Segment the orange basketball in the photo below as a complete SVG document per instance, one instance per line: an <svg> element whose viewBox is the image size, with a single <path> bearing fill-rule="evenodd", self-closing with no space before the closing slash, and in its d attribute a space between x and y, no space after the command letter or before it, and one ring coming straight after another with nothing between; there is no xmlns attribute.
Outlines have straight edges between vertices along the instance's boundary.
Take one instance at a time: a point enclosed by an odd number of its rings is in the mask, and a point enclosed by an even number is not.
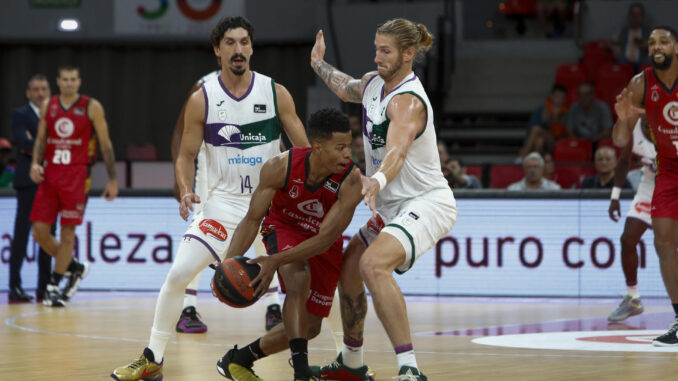
<svg viewBox="0 0 678 381"><path fill-rule="evenodd" d="M249 306L256 302L258 298L254 298L254 288L249 286L249 283L259 274L260 268L257 264L247 264L246 262L249 258L241 256L225 259L217 268L211 282L212 294L222 302L232 307L241 308Z"/></svg>

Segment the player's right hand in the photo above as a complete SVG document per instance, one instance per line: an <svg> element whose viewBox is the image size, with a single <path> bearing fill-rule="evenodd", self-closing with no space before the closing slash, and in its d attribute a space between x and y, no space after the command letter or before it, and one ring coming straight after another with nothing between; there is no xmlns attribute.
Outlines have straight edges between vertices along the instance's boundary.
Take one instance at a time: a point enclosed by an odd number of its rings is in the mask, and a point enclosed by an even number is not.
<svg viewBox="0 0 678 381"><path fill-rule="evenodd" d="M200 203L200 197L192 192L190 192L183 195L180 200L180 204L179 209L181 217L186 221L190 215L190 213L194 211L193 204Z"/></svg>
<svg viewBox="0 0 678 381"><path fill-rule="evenodd" d="M618 222L621 217L620 208L620 204L619 200L611 200L611 202L608 210L609 216L613 221Z"/></svg>
<svg viewBox="0 0 678 381"><path fill-rule="evenodd" d="M29 175L32 181L37 184L41 183L44 179L44 168L39 164L32 164L31 167Z"/></svg>
<svg viewBox="0 0 678 381"><path fill-rule="evenodd" d="M615 111L619 119L628 119L645 113L645 110L642 108L634 106L632 102L632 97L633 93L626 88L616 97Z"/></svg>
<svg viewBox="0 0 678 381"><path fill-rule="evenodd" d="M311 67L315 68L314 64L319 61L323 61L326 48L323 35L323 31L319 30L316 36L316 40L311 52Z"/></svg>

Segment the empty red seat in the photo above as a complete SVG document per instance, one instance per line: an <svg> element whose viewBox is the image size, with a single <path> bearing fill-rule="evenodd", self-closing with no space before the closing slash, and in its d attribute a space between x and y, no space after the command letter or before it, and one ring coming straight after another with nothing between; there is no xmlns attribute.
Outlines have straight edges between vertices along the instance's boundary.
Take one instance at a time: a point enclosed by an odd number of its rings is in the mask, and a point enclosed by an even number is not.
<svg viewBox="0 0 678 381"><path fill-rule="evenodd" d="M599 68L595 90L596 98L597 98L605 102L609 106L614 118L616 119L616 114L614 111L614 105L616 101L616 97L628 84L634 73L632 65L627 64L607 63Z"/></svg>
<svg viewBox="0 0 678 381"><path fill-rule="evenodd" d="M491 188L498 189L504 189L508 187L512 183L520 181L524 176L524 171L522 166L518 165L494 165L491 169L491 175L490 184Z"/></svg>
<svg viewBox="0 0 678 381"><path fill-rule="evenodd" d="M580 187L583 178L596 174L595 167L592 165L556 165L555 171L553 177L553 181L557 182L563 189L576 189Z"/></svg>
<svg viewBox="0 0 678 381"><path fill-rule="evenodd" d="M554 159L556 163L588 162L592 160L592 144L588 139L574 138L563 139L556 142L553 155Z"/></svg>
<svg viewBox="0 0 678 381"><path fill-rule="evenodd" d="M612 63L614 59L611 51L607 48L607 44L605 40L593 40L585 44L582 60L582 64L587 75L588 80L592 82L596 82L599 68L605 64Z"/></svg>
<svg viewBox="0 0 678 381"><path fill-rule="evenodd" d="M566 88L568 92L568 105L576 101L577 95L577 87L582 83L587 81L586 74L582 65L578 63L571 63L565 64L559 66L556 73L555 83Z"/></svg>
<svg viewBox="0 0 678 381"><path fill-rule="evenodd" d="M537 6L537 0L505 0L500 3L498 9L498 13L510 16L530 16L536 14Z"/></svg>
<svg viewBox="0 0 678 381"><path fill-rule="evenodd" d="M470 166L466 166L466 174L471 175L476 176L482 183L482 166L474 165L468 165Z"/></svg>

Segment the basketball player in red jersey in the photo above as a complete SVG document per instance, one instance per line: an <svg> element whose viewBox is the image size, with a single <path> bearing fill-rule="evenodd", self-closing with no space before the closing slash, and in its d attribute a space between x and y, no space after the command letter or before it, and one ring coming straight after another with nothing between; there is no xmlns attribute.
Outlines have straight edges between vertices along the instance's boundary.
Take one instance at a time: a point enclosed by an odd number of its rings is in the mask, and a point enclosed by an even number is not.
<svg viewBox="0 0 678 381"><path fill-rule="evenodd" d="M41 105L39 122L30 171L31 179L39 185L30 218L33 223L33 237L45 251L55 258L55 266L47 286L43 305L60 308L75 292L80 281L88 273L88 265L72 258L76 226L82 223L91 181L90 170L96 155L96 142L98 138L109 179L102 196L111 202L118 194L113 146L110 139L102 105L97 100L78 93L81 82L78 67L65 66L58 69L57 85L61 94L53 96ZM55 222L60 213L60 241L50 233L50 228ZM60 291L58 285L66 273L69 274L65 288Z"/></svg>
<svg viewBox="0 0 678 381"><path fill-rule="evenodd" d="M650 125L652 138L657 148L656 164L657 171L651 209L652 225L655 236L655 248L658 255L664 283L676 314L676 320L665 334L654 339L653 344L657 346L678 346L678 259L678 85L678 47L676 31L669 27L661 27L653 28L648 40L648 48L652 66L632 78L629 84L617 98L615 106L618 118L613 131L613 138L616 145L622 147L629 142L634 127L641 114L645 114Z"/></svg>
<svg viewBox="0 0 678 381"><path fill-rule="evenodd" d="M252 282L258 295L263 295L277 268L286 297L283 306L283 323L275 327L265 335L243 348L230 349L217 364L217 369L222 376L235 380L262 380L253 373L252 366L255 360L282 351L287 347L291 349L295 380L309 380L311 375L307 355L307 341L320 333L322 318L329 314L342 262L342 233L351 221L355 208L362 198L360 175L351 160L351 135L348 118L340 112L332 109L323 109L313 114L308 121L308 133L312 148L299 147L289 150L268 161L261 170L260 183L253 195L248 212L234 233L227 257L242 256L251 245L260 227L269 256L253 259L262 266L260 273Z"/></svg>

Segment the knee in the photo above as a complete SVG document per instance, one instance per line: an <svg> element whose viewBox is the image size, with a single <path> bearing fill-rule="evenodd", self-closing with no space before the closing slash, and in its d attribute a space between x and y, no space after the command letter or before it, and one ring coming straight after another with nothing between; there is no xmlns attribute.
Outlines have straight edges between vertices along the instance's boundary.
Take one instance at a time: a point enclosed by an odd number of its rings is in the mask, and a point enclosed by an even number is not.
<svg viewBox="0 0 678 381"><path fill-rule="evenodd" d="M197 274L189 274L185 269L181 269L176 266L172 266L172 267L168 273L167 277L163 286L163 288L170 290L173 289L184 290L195 276Z"/></svg>
<svg viewBox="0 0 678 381"><path fill-rule="evenodd" d="M379 280L381 278L386 277L391 275L391 271L387 269L384 263L378 260L372 256L363 256L360 261L359 266L359 272L361 276L365 281L368 285Z"/></svg>
<svg viewBox="0 0 678 381"><path fill-rule="evenodd" d="M32 234L33 238L36 242L42 246L44 246L44 244L48 238L48 233L42 229L38 228L34 226L32 230Z"/></svg>
<svg viewBox="0 0 678 381"><path fill-rule="evenodd" d="M666 260L677 257L676 248L676 244L672 240L661 237L655 236L654 242L655 248L660 260Z"/></svg>
<svg viewBox="0 0 678 381"><path fill-rule="evenodd" d="M623 249L628 250L633 250L637 244L638 242L632 237L626 233L624 233L621 237L621 244Z"/></svg>

